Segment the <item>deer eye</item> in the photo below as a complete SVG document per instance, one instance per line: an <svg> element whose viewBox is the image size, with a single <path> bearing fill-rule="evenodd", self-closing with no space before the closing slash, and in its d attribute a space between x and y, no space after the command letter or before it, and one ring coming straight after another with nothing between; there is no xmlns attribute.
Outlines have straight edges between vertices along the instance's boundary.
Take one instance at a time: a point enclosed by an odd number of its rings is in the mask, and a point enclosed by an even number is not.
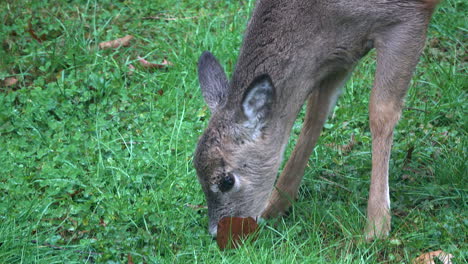
<svg viewBox="0 0 468 264"><path fill-rule="evenodd" d="M234 185L235 181L235 179L232 173L225 173L223 177L222 177L220 181L219 186L220 191L225 192L231 190Z"/></svg>

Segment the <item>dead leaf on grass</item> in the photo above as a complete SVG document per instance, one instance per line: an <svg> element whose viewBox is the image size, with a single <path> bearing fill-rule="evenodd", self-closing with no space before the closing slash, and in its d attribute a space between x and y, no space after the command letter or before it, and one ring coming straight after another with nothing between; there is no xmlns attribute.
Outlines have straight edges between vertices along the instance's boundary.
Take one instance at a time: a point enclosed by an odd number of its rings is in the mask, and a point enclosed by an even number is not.
<svg viewBox="0 0 468 264"><path fill-rule="evenodd" d="M107 225L102 217L101 219L100 217L100 221L99 225L102 225L100 226L106 227Z"/></svg>
<svg viewBox="0 0 468 264"><path fill-rule="evenodd" d="M134 38L132 35L127 35L127 36L113 40L104 42L102 42L99 44L99 48L103 49L116 48L123 46L128 46L130 45L130 41Z"/></svg>
<svg viewBox="0 0 468 264"><path fill-rule="evenodd" d="M144 59L145 58L138 57L138 60L141 66L145 68L155 68L160 69L164 68L168 66L172 66L173 64L165 59L163 59L162 63L152 63Z"/></svg>
<svg viewBox="0 0 468 264"><path fill-rule="evenodd" d="M18 81L18 79L14 77L8 77L6 78L5 78L3 82L5 84L3 85L7 87L15 85Z"/></svg>
<svg viewBox="0 0 468 264"><path fill-rule="evenodd" d="M29 19L28 24L28 28L27 30L28 32L31 36L32 37L37 41L40 43L42 43L45 39L46 41L46 35L44 34L42 34L39 38L33 29L32 27L31 20L32 19Z"/></svg>
<svg viewBox="0 0 468 264"><path fill-rule="evenodd" d="M414 259L412 263L415 264L436 264L436 263L433 258L437 258L444 264L452 264L451 258L452 260L453 256L454 255L445 252L441 250L437 250L437 251L428 252L421 255L415 259Z"/></svg>

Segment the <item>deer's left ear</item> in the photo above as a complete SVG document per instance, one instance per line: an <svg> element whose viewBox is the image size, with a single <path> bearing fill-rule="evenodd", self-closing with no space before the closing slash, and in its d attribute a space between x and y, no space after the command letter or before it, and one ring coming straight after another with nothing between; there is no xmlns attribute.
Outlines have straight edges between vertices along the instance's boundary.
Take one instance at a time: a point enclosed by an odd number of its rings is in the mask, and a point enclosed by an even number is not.
<svg viewBox="0 0 468 264"><path fill-rule="evenodd" d="M198 64L198 71L199 81L204 98L212 113L222 107L226 102L229 86L227 78L225 73L222 67L217 60L214 55L207 51L205 51L200 57Z"/></svg>
<svg viewBox="0 0 468 264"><path fill-rule="evenodd" d="M244 95L242 102L242 109L243 113L246 118L245 122L243 123L246 128L251 129L254 134L253 137L255 137L267 123L270 116L275 98L275 89L269 75L265 74L258 76L252 81Z"/></svg>

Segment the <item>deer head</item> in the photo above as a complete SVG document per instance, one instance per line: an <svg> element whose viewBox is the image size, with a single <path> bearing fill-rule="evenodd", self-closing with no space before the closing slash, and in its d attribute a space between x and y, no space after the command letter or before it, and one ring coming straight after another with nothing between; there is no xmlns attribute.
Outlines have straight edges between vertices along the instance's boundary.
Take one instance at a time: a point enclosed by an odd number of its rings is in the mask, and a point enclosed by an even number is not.
<svg viewBox="0 0 468 264"><path fill-rule="evenodd" d="M209 229L210 233L215 236L218 221L223 217L230 216L249 217L259 217L265 207L270 193L272 189L281 158L278 150L279 144L271 132L274 127L272 120L273 109L275 100L275 90L271 78L265 74L259 75L252 80L241 96L234 96L232 91L239 88L229 83L222 67L211 53L205 51L200 58L198 66L200 84L204 98L211 111L212 115L208 127L199 140L195 155L194 162L198 177L208 203Z"/></svg>

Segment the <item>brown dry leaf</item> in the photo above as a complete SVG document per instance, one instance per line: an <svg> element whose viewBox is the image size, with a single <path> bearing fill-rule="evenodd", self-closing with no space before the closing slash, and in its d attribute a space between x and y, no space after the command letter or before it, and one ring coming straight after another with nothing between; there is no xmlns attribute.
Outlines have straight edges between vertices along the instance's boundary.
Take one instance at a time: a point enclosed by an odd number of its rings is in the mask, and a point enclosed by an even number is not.
<svg viewBox="0 0 468 264"><path fill-rule="evenodd" d="M453 256L454 255L445 252L441 250L437 250L437 251L428 252L421 255L415 259L414 259L412 263L415 264L435 264L434 258L438 258L443 264L452 264L451 258L452 260Z"/></svg>
<svg viewBox="0 0 468 264"><path fill-rule="evenodd" d="M101 219L100 217L100 223L99 224L104 227L108 226L107 225L102 217Z"/></svg>
<svg viewBox="0 0 468 264"><path fill-rule="evenodd" d="M127 36L113 40L104 42L102 42L99 44L99 48L103 49L116 48L123 46L128 46L130 45L130 41L134 38L132 35L127 35Z"/></svg>
<svg viewBox="0 0 468 264"><path fill-rule="evenodd" d="M37 41L40 43L42 43L42 41L46 40L46 38L45 34L42 34L41 37L38 37L32 27L31 20L32 19L29 19L28 24L28 28L27 30L28 32L31 36L32 37Z"/></svg>
<svg viewBox="0 0 468 264"><path fill-rule="evenodd" d="M3 82L5 84L3 85L7 87L15 85L18 81L18 79L14 77L8 77L6 78L5 78Z"/></svg>
<svg viewBox="0 0 468 264"><path fill-rule="evenodd" d="M172 66L173 64L165 59L163 59L162 63L158 64L157 63L153 63L149 62L143 58L139 57L138 58L140 65L144 67L145 68L155 68L159 69L164 68L168 66Z"/></svg>
<svg viewBox="0 0 468 264"><path fill-rule="evenodd" d="M255 235L258 229L258 225L256 221L251 217L244 218L240 217L224 217L218 222L217 235L217 243L220 249L223 250L227 248L237 248L242 245L242 240L246 239L249 235L254 234L253 240L257 239Z"/></svg>

